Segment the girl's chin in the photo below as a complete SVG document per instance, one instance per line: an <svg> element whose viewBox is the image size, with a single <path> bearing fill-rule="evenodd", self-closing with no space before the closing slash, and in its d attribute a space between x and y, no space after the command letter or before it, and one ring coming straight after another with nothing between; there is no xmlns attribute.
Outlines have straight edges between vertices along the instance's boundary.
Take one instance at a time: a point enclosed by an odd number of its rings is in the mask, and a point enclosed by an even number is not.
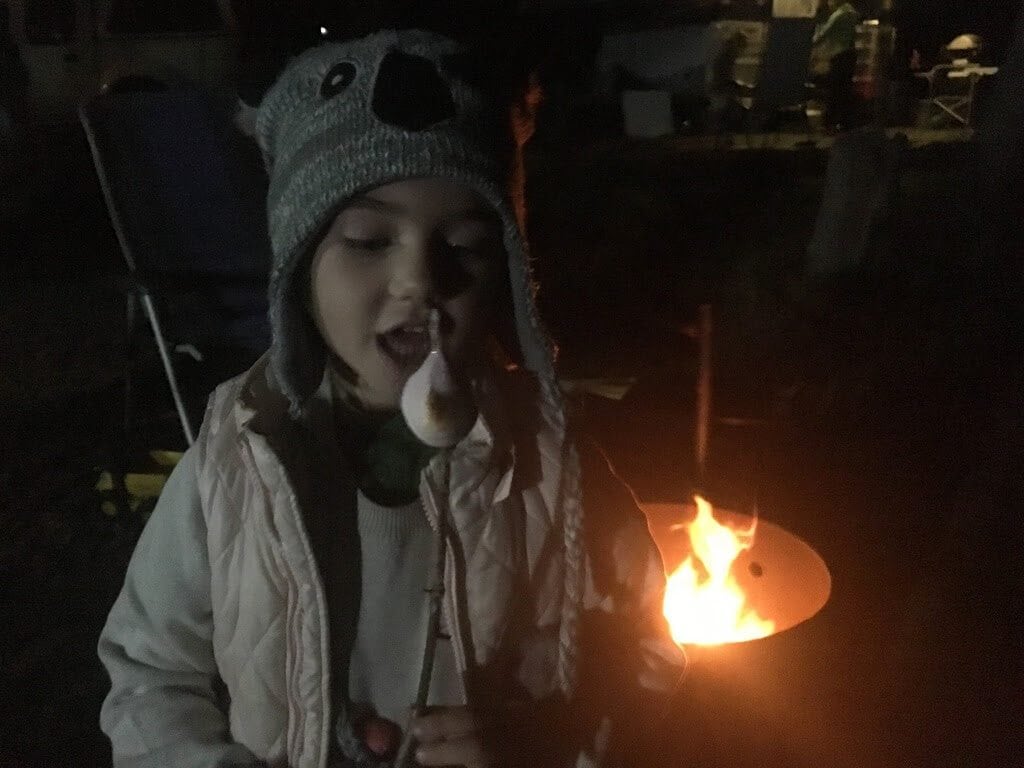
<svg viewBox="0 0 1024 768"><path fill-rule="evenodd" d="M375 389L389 397L392 394L399 399L405 383L423 362L403 361L397 360L387 355L380 354L381 364L378 368L378 374Z"/></svg>
<svg viewBox="0 0 1024 768"><path fill-rule="evenodd" d="M367 407L377 410L391 410L400 408L401 396L405 384L412 372L385 370L372 382L367 382L357 393Z"/></svg>
<svg viewBox="0 0 1024 768"><path fill-rule="evenodd" d="M335 386L339 387L363 407L370 410L393 410L400 407L401 395L405 382L410 374L400 374L390 370L382 370L378 369L375 376L369 377L357 375L358 381L354 384L350 382L348 378L338 373L335 378Z"/></svg>

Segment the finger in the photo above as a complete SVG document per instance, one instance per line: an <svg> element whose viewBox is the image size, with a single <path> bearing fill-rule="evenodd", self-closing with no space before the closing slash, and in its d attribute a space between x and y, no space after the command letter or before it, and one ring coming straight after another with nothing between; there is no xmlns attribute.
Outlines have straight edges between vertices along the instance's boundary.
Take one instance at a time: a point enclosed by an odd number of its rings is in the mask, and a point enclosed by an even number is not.
<svg viewBox="0 0 1024 768"><path fill-rule="evenodd" d="M470 735L478 731L478 722L474 713L468 707L441 707L430 711L413 719L410 730L414 737L422 743L431 743L443 740L449 740Z"/></svg>
<svg viewBox="0 0 1024 768"><path fill-rule="evenodd" d="M423 766L464 766L468 768L487 768L490 764L490 760L481 740L477 735L469 735L447 740L438 741L429 744L425 743L421 744L416 752L416 761Z"/></svg>

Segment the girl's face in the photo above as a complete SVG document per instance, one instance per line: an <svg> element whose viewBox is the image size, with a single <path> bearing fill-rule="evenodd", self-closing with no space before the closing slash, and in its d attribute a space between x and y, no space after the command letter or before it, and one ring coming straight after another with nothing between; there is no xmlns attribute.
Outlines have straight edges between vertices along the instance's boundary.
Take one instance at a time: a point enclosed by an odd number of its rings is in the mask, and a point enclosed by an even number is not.
<svg viewBox="0 0 1024 768"><path fill-rule="evenodd" d="M465 370L479 353L492 327L492 312L507 270L499 218L476 193L455 183L438 179L411 179L383 185L353 198L338 214L314 254L310 272L311 315L327 345L355 373L354 392L366 407L378 409L398 408L403 384L422 362L430 349L428 321L431 308L440 310L443 351L455 371Z"/></svg>

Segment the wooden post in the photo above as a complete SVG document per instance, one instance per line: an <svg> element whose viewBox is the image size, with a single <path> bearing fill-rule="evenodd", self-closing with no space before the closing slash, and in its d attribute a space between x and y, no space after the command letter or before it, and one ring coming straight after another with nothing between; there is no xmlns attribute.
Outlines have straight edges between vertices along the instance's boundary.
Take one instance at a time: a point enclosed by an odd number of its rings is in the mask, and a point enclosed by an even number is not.
<svg viewBox="0 0 1024 768"><path fill-rule="evenodd" d="M710 434L712 403L712 309L710 304L702 304L699 309L698 329L699 357L699 366L696 391L697 408L696 413L695 452L698 490L705 493L707 480L707 463Z"/></svg>

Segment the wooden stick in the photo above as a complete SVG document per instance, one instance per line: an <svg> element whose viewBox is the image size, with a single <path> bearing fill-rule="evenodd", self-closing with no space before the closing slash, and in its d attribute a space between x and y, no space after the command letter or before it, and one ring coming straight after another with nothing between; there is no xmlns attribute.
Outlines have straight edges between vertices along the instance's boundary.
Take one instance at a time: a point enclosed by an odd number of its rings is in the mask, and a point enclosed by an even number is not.
<svg viewBox="0 0 1024 768"><path fill-rule="evenodd" d="M695 453L698 490L706 492L708 446L710 435L712 400L712 309L710 304L702 304L699 309L698 333L699 353L699 367L696 391L697 407L695 437Z"/></svg>
<svg viewBox="0 0 1024 768"><path fill-rule="evenodd" d="M440 625L445 589L444 576L445 575L447 520L443 511L439 510L437 527L434 533L434 550L432 568L432 580L426 590L428 597L428 620L419 681L413 716L421 715L426 709L432 677L437 643L440 633ZM410 768L416 740L411 733L411 729L407 728L394 763L396 768ZM448 461L444 461L445 479L443 487L447 488Z"/></svg>

